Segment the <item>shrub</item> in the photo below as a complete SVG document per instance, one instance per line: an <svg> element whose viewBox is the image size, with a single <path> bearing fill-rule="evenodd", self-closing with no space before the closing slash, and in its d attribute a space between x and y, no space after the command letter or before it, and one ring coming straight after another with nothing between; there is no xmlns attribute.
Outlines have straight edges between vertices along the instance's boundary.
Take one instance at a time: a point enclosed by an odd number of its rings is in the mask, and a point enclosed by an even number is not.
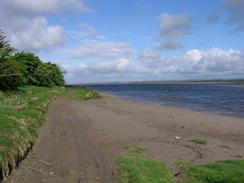
<svg viewBox="0 0 244 183"><path fill-rule="evenodd" d="M23 85L25 82L25 78L23 74L24 73L21 73L20 65L18 65L15 61L10 58L2 58L0 61L0 89L3 90L10 89L19 86Z"/></svg>
<svg viewBox="0 0 244 183"><path fill-rule="evenodd" d="M18 52L14 55L12 54L14 50L10 45L6 39L4 35L3 31L0 30L0 90L4 90L12 88L23 85L28 85L45 86L49 87L54 86L64 86L64 79L62 73L60 69L56 64L48 63L43 63L40 58L32 53L28 52Z"/></svg>

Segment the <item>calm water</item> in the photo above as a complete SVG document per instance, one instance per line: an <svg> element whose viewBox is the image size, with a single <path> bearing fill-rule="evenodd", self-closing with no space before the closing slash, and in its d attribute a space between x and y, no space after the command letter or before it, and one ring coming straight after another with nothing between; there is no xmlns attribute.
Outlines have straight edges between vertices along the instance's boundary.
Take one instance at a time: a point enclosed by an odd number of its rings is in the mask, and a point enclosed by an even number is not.
<svg viewBox="0 0 244 183"><path fill-rule="evenodd" d="M222 84L115 84L111 85L93 85L89 86L89 87L98 91L105 92L120 96L134 100L155 104L172 106L191 109L197 111L202 111L211 113L237 117L244 118L244 87L238 86L234 86Z"/></svg>

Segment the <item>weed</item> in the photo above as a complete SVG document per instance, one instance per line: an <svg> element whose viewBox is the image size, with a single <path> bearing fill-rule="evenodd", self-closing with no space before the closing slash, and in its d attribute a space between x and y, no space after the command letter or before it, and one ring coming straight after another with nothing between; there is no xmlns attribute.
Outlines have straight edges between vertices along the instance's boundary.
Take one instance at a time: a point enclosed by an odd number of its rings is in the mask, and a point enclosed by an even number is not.
<svg viewBox="0 0 244 183"><path fill-rule="evenodd" d="M207 143L204 139L198 138L194 139L191 141L195 143L195 144L206 145Z"/></svg>
<svg viewBox="0 0 244 183"><path fill-rule="evenodd" d="M146 149L142 147L139 146L126 144L127 145L122 146L129 151L131 153L139 153L139 154L143 153Z"/></svg>

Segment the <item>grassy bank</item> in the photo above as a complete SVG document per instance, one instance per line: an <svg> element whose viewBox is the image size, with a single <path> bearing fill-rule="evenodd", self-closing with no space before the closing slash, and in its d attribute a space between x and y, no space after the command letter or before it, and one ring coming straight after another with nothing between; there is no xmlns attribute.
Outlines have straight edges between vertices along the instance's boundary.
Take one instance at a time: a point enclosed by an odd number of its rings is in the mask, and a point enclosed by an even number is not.
<svg viewBox="0 0 244 183"><path fill-rule="evenodd" d="M190 164L183 163L178 166L181 170L176 179L167 167L162 162L144 159L140 157L130 156L119 156L116 161L118 169L119 183L181 183L244 183L244 160L234 160L222 161L214 163L202 165L198 165Z"/></svg>
<svg viewBox="0 0 244 183"><path fill-rule="evenodd" d="M81 88L77 86L70 86L72 87L67 87L66 89L66 93L69 95L71 99L79 101L84 101L93 99L97 99L101 98L101 95L98 93L96 91L85 88Z"/></svg>
<svg viewBox="0 0 244 183"><path fill-rule="evenodd" d="M52 88L29 86L21 87L13 91L0 92L0 158L0 169L1 169L3 178L9 174L11 169L16 167L18 162L24 157L26 153L30 148L35 140L37 136L37 130L40 125L45 121L45 115L47 111L47 106L50 101L56 97L65 90L64 87L50 87Z"/></svg>
<svg viewBox="0 0 244 183"><path fill-rule="evenodd" d="M46 87L26 86L24 87L19 87L18 89L9 91L1 92L0 90L0 159L0 169L2 176L2 178L0 174L0 180L5 177L9 175L11 169L16 168L18 162L22 160L25 156L27 152L33 144L37 136L37 132L38 128L46 121L45 119L47 111L48 104L55 98L64 92L68 96L72 99L80 101L83 101L92 99L96 99L101 97L97 92L85 88L73 87Z"/></svg>

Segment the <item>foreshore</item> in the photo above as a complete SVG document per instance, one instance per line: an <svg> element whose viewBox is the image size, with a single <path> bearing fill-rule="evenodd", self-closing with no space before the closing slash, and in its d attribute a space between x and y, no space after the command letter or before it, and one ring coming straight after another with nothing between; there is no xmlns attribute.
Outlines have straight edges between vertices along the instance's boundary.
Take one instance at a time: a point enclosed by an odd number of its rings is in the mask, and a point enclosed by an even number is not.
<svg viewBox="0 0 244 183"><path fill-rule="evenodd" d="M9 182L19 181L19 183L31 181L36 182L43 180L54 183L59 182L73 182L77 181L84 182L116 182L116 171L115 160L118 155L132 155L124 146L127 145L136 145L144 148L145 150L140 156L150 159L159 160L165 163L173 172L176 171L176 162L208 163L220 160L239 159L244 158L244 123L242 119L197 112L185 109L181 109L170 107L153 105L122 99L114 95L103 94L102 99L78 102L65 97L61 97L50 105L48 116L48 123L39 132L40 136L38 141L32 151L24 161L18 170L10 177ZM38 173L27 168L25 168L31 165L36 169L41 169L48 170L49 173ZM195 139L203 139L206 144L199 144L194 142ZM48 166L43 163L37 162L36 159L46 162L53 166Z"/></svg>

